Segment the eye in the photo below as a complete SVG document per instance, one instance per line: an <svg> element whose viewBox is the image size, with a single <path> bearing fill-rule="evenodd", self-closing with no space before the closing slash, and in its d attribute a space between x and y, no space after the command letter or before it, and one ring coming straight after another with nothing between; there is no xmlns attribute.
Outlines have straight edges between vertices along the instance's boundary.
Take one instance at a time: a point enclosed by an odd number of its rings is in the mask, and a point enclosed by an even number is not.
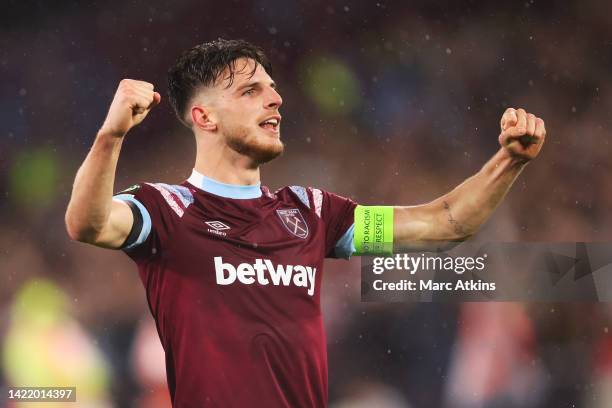
<svg viewBox="0 0 612 408"><path fill-rule="evenodd" d="M247 89L242 95L244 96L245 95L252 95L256 92L255 91L252 87L251 89Z"/></svg>

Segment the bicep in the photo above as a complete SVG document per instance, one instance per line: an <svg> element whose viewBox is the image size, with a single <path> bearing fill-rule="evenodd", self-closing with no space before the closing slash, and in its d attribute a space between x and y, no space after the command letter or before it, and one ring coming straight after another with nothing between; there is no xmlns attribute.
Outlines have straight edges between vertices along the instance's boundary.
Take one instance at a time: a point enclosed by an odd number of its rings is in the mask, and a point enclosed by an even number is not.
<svg viewBox="0 0 612 408"><path fill-rule="evenodd" d="M122 247L130 234L134 221L133 213L129 205L122 200L112 199L111 209L108 221L96 239L93 245L106 248L118 249Z"/></svg>

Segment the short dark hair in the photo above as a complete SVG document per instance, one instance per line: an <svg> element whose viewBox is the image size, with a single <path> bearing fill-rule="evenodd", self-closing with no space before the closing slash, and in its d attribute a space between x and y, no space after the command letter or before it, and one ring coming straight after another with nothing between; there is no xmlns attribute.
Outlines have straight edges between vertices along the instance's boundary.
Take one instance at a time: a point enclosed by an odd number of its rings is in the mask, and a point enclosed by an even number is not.
<svg viewBox="0 0 612 408"><path fill-rule="evenodd" d="M258 63L269 73L271 73L271 66L262 49L244 40L227 40L220 38L217 40L197 45L183 53L168 71L168 77L169 99L172 106L179 119L184 123L184 116L187 105L197 88L201 86L210 86L214 85L224 70L229 68L229 81L227 87L232 85L234 78L236 60L244 58L253 59L257 63L250 75L254 75Z"/></svg>

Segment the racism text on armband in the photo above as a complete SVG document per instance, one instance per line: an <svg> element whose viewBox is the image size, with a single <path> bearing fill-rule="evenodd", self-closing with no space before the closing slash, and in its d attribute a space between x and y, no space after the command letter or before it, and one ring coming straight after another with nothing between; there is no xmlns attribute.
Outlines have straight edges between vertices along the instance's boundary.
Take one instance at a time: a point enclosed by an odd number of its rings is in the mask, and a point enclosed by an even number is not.
<svg viewBox="0 0 612 408"><path fill-rule="evenodd" d="M355 208L354 219L355 219L354 242L357 255L388 255L393 253L393 220L394 210L392 206L358 206Z"/></svg>

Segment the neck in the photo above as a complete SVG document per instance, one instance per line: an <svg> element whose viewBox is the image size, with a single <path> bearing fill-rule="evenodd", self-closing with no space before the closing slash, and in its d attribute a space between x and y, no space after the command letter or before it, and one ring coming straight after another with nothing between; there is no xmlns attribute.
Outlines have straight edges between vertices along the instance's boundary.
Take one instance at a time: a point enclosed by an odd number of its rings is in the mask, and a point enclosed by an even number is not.
<svg viewBox="0 0 612 408"><path fill-rule="evenodd" d="M259 165L255 164L251 159L238 153L230 148L224 143L218 143L218 141L211 140L207 142L200 137L196 137L197 152L194 168L196 171L207 177L226 184L243 185L255 185L260 183L260 172Z"/></svg>

